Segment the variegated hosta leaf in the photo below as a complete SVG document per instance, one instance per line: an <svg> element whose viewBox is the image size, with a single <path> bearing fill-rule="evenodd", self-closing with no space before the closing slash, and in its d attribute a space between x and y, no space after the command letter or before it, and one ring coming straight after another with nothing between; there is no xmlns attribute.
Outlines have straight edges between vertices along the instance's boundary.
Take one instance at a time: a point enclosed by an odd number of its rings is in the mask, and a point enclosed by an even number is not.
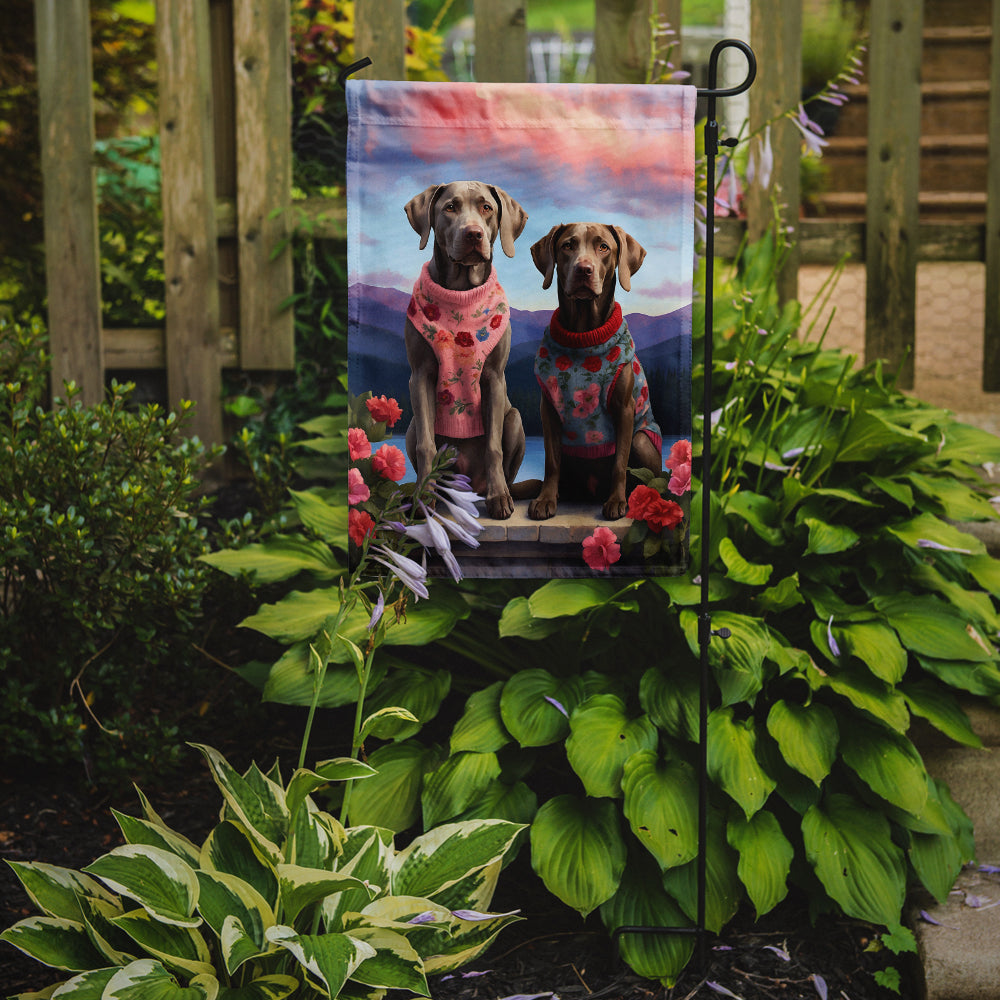
<svg viewBox="0 0 1000 1000"><path fill-rule="evenodd" d="M103 899L113 904L117 899L97 880L83 873L70 869L43 863L33 862L9 861L9 865L36 907L46 915L78 921L83 917L79 897L86 896Z"/></svg>
<svg viewBox="0 0 1000 1000"><path fill-rule="evenodd" d="M30 997L40 1000L44 997L50 997L56 1000L101 1000L106 986L117 973L120 967L117 966L92 970L73 977L60 985L53 991L51 987L43 993L21 994L11 1000L26 1000Z"/></svg>
<svg viewBox="0 0 1000 1000"><path fill-rule="evenodd" d="M663 889L655 863L638 855L630 859L617 892L600 907L600 915L607 930L612 933L620 927L690 927L692 923L674 900ZM690 959L694 946L694 936L690 934L626 934L619 936L619 950L622 957L637 974L671 986Z"/></svg>
<svg viewBox="0 0 1000 1000"><path fill-rule="evenodd" d="M839 731L833 712L826 706L815 701L806 706L777 699L769 712L766 725L769 733L778 743L784 760L792 767L809 778L818 786L829 773L835 759L839 736Z"/></svg>
<svg viewBox="0 0 1000 1000"><path fill-rule="evenodd" d="M623 767L627 759L638 751L655 749L658 741L658 730L648 716L631 719L626 714L624 701L614 695L593 695L575 709L570 720L571 735L566 742L566 753L570 765L581 780L588 795L596 797L619 798L622 793L621 788Z"/></svg>
<svg viewBox="0 0 1000 1000"><path fill-rule="evenodd" d="M159 959L168 967L179 969L190 975L209 974L213 972L210 952L202 935L194 929L160 922L152 917L144 910L138 909L114 918L112 922L123 931L148 953Z"/></svg>
<svg viewBox="0 0 1000 1000"><path fill-rule="evenodd" d="M454 818L475 802L500 775L501 769L495 753L461 752L450 756L434 771L425 776L421 798L424 826L429 828Z"/></svg>
<svg viewBox="0 0 1000 1000"><path fill-rule="evenodd" d="M435 894L433 899L451 910L466 908L485 911L490 907L506 857L502 857L487 866L478 869ZM514 840L519 839L524 827Z"/></svg>
<svg viewBox="0 0 1000 1000"><path fill-rule="evenodd" d="M256 954L266 950L264 931L276 922L273 910L264 898L248 883L226 873L198 871L200 894L198 908L207 923L221 940L227 920L237 920L242 937L249 938ZM230 965L231 948L226 949L227 970L231 975L246 958L245 948L240 945L240 962ZM231 941L234 936L234 928L229 933Z"/></svg>
<svg viewBox="0 0 1000 1000"><path fill-rule="evenodd" d="M134 942L114 924L114 919L122 915L124 911L120 902L110 903L103 899L87 896L81 898L84 921L92 942L105 958L105 964L119 966L123 966L140 957L139 951Z"/></svg>
<svg viewBox="0 0 1000 1000"><path fill-rule="evenodd" d="M172 852L142 844L128 844L114 849L88 866L83 870L98 877L113 891L136 901L153 917L164 923L185 927L197 927L202 920L195 913L199 891L198 880L192 867Z"/></svg>
<svg viewBox="0 0 1000 1000"><path fill-rule="evenodd" d="M777 784L758 763L756 752L756 734L752 717L742 721L734 720L732 707L713 709L708 720L708 732L707 765L710 778L739 804L748 818L761 808Z"/></svg>
<svg viewBox="0 0 1000 1000"><path fill-rule="evenodd" d="M618 888L626 862L626 847L620 831L617 806L609 800L562 795L550 799L541 806L532 825L530 834L532 866L552 893L585 916L613 895Z"/></svg>
<svg viewBox="0 0 1000 1000"><path fill-rule="evenodd" d="M9 943L38 961L53 968L76 972L105 966L106 962L95 949L82 923L63 918L35 916L20 921L0 933L0 940Z"/></svg>
<svg viewBox="0 0 1000 1000"><path fill-rule="evenodd" d="M250 836L243 825L232 821L224 821L216 826L202 846L200 862L200 868L205 871L217 871L234 876L251 885L273 908L277 906L278 892L277 875L273 866Z"/></svg>
<svg viewBox="0 0 1000 1000"><path fill-rule="evenodd" d="M768 912L788 894L787 879L794 854L794 849L783 833L775 816L766 810L761 810L750 819L736 817L729 822L727 830L728 843L739 852L738 874L759 917Z"/></svg>
<svg viewBox="0 0 1000 1000"><path fill-rule="evenodd" d="M806 856L826 890L848 916L883 925L892 925L899 922L905 891L905 866L901 849L893 843L889 824L883 814L864 805L846 794L832 794L820 804L810 808L803 819L802 827Z"/></svg>
<svg viewBox="0 0 1000 1000"><path fill-rule="evenodd" d="M343 827L334 817L317 809L311 799L307 799L303 807L294 814L289 840L285 847L286 861L308 868L329 869L334 868L345 836Z"/></svg>
<svg viewBox="0 0 1000 1000"><path fill-rule="evenodd" d="M569 730L569 716L585 695L582 680L578 677L560 679L542 669L529 669L518 672L505 683L500 699L501 717L505 728L523 747L548 745L564 738Z"/></svg>
<svg viewBox="0 0 1000 1000"><path fill-rule="evenodd" d="M500 914L481 914L475 919L464 919L459 915L468 911L452 911L454 919L450 933L440 932L441 939L430 955L424 955L424 969L427 974L440 974L458 969L479 957L490 945L503 928L522 918L515 912ZM415 946L420 947L415 940Z"/></svg>
<svg viewBox="0 0 1000 1000"><path fill-rule="evenodd" d="M512 845L522 826L501 820L483 820L446 824L419 836L394 858L391 882L393 893L433 898L462 879L501 860Z"/></svg>
<svg viewBox="0 0 1000 1000"><path fill-rule="evenodd" d="M197 866L200 853L200 849L187 838L164 826L150 821L129 816L113 809L111 809L127 843L153 846L173 853L193 867Z"/></svg>
<svg viewBox="0 0 1000 1000"><path fill-rule="evenodd" d="M366 888L347 889L323 900L322 906L324 925L327 930L343 930L342 916L348 912L359 912L371 901L371 892L383 892L387 890L390 879L392 848L391 832L372 827L354 827L347 830L342 853L338 861L337 869L341 874L353 876L361 881Z"/></svg>
<svg viewBox="0 0 1000 1000"><path fill-rule="evenodd" d="M305 907L318 902L333 894L349 889L360 889L369 893L369 899L376 894L359 879L336 871L325 871L293 865L280 864L278 868L282 909L285 918L293 922Z"/></svg>
<svg viewBox="0 0 1000 1000"><path fill-rule="evenodd" d="M407 990L420 996L430 996L422 960L418 953L403 935L389 929L369 926L360 926L350 932L352 938L366 942L375 950L375 955L363 961L351 975L352 980L372 987Z"/></svg>
<svg viewBox="0 0 1000 1000"><path fill-rule="evenodd" d="M503 724L500 708L500 696L504 685L502 681L498 681L471 695L466 702L465 709L462 716L455 725L451 736L450 749L452 754L462 751L495 752L510 742L511 738Z"/></svg>
<svg viewBox="0 0 1000 1000"><path fill-rule="evenodd" d="M237 987L223 987L219 994L217 1000L283 1000L293 995L300 985L300 980L288 975L274 974L262 976L244 985Z"/></svg>
<svg viewBox="0 0 1000 1000"><path fill-rule="evenodd" d="M158 962L143 958L116 972L105 988L102 1000L216 1000L219 994L219 984L213 975L197 976L185 987L180 986L174 976Z"/></svg>
<svg viewBox="0 0 1000 1000"><path fill-rule="evenodd" d="M246 776L239 775L218 751L204 745L194 744L206 757L216 783L229 809L251 834L265 856L274 864L281 857L280 846L287 833L289 816L285 801L285 790L253 768Z"/></svg>
<svg viewBox="0 0 1000 1000"><path fill-rule="evenodd" d="M636 837L656 860L662 870L686 863L696 856L698 850L697 781L690 765L677 760L660 760L654 751L641 751L625 762L622 784L624 795L624 813Z"/></svg>
<svg viewBox="0 0 1000 1000"><path fill-rule="evenodd" d="M907 812L918 816L923 810L928 796L927 774L920 755L907 737L856 718L851 724L850 738L843 741L841 752L844 761L878 795Z"/></svg>
<svg viewBox="0 0 1000 1000"><path fill-rule="evenodd" d="M267 930L267 937L270 942L289 951L312 980L320 984L333 997L337 996L347 980L364 961L375 956L375 949L365 942L342 933L333 933L318 935L299 935L289 926L278 925Z"/></svg>

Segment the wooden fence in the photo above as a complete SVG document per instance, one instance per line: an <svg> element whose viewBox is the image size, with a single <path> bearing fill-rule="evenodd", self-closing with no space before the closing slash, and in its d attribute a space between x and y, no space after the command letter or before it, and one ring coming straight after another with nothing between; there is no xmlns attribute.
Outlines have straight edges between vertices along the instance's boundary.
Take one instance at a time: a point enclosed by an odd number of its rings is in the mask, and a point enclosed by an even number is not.
<svg viewBox="0 0 1000 1000"><path fill-rule="evenodd" d="M36 0L53 385L75 379L86 402L100 399L107 369L166 369L169 402L187 398L198 402L196 432L205 441L222 441L221 369L278 371L293 366L293 317L282 305L292 291L291 254L285 246L291 231L289 0L157 0L157 17L166 286L165 329L106 330L101 325L87 0ZM799 263L835 262L847 253L867 266L866 356L886 358L894 367L911 351L903 385L912 384L917 261L985 261L987 269L983 380L985 390L1000 391L1000 140L1000 1L993 0L988 182L986 223L919 222L918 185L922 0L870 0L868 202L865 221L799 220L797 210L783 221L797 232L796 246L781 279L783 295L794 296ZM760 71L750 94L750 129L799 102L802 0L752 0L750 32ZM598 82L642 82L647 75L651 12L680 26L682 0L595 0L594 63ZM475 0L476 76L483 81L520 82L527 78L525 0ZM725 219L716 242L717 254L731 255L746 227L754 236L770 221L772 195L790 207L799 205L799 134L789 122L774 130L775 168L768 189L748 192L746 222ZM404 74L406 0L356 0L356 53L373 58L368 76L399 80ZM297 211L313 219L313 235L343 238L344 204L337 202L309 202Z"/></svg>

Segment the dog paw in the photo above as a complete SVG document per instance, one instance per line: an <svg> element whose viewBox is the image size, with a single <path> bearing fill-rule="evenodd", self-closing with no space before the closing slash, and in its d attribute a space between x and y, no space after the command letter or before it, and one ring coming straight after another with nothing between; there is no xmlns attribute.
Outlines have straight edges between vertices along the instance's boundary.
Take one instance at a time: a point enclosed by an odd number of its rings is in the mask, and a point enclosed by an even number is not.
<svg viewBox="0 0 1000 1000"><path fill-rule="evenodd" d="M514 511L514 504L511 495L509 493L487 498L486 503L486 508L487 516L496 520L506 520L510 518Z"/></svg>
<svg viewBox="0 0 1000 1000"><path fill-rule="evenodd" d="M530 503L528 509L528 515L530 519L537 520L545 520L554 516L556 512L556 502L539 498Z"/></svg>
<svg viewBox="0 0 1000 1000"><path fill-rule="evenodd" d="M625 516L627 508L627 504L624 499L620 500L613 498L607 501L603 506L602 511L604 519L609 520L618 520Z"/></svg>

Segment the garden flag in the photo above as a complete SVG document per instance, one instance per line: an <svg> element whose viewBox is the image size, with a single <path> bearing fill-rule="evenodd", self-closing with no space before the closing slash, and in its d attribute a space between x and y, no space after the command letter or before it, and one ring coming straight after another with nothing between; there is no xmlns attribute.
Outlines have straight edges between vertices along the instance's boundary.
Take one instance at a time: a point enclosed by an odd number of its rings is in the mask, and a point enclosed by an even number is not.
<svg viewBox="0 0 1000 1000"><path fill-rule="evenodd" d="M349 388L354 397L373 394L389 446L356 461L353 518L386 493L385 479L405 483L424 475L442 444L455 447L456 465L481 498L478 547L455 538L452 551L465 576L511 577L624 576L680 573L687 567L691 454L691 319L694 254L695 88L678 86L552 85L352 81L347 82L348 138ZM443 571L439 560L430 559L430 572Z"/></svg>

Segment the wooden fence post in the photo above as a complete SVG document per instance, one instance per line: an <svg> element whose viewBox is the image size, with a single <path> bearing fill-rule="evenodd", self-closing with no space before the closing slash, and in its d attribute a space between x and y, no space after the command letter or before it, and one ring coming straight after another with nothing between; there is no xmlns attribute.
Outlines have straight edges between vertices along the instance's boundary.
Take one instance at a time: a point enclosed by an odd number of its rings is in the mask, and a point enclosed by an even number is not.
<svg viewBox="0 0 1000 1000"><path fill-rule="evenodd" d="M294 318L291 309L281 306L293 292L290 207L292 163L291 138L290 8L287 0L259 0L253 3L237 2L233 9L234 64L236 89L237 213L240 300L239 349L242 369L294 369ZM285 247L275 256L275 249L284 241Z"/></svg>
<svg viewBox="0 0 1000 1000"><path fill-rule="evenodd" d="M474 72L477 81L518 83L526 81L527 69L527 37L524 0L475 0L474 8L475 34L475 57Z"/></svg>
<svg viewBox="0 0 1000 1000"><path fill-rule="evenodd" d="M358 59L366 56L372 59L373 65L357 73L357 77L384 80L405 80L405 33L406 23L405 0L362 0L355 4L355 54Z"/></svg>
<svg viewBox="0 0 1000 1000"><path fill-rule="evenodd" d="M75 381L80 388L80 400L88 406L102 401L105 392L101 327L100 266L94 158L93 85L89 0L35 0L41 151L44 186L44 220L48 307L49 346L52 357L51 385L53 396L63 396L63 381Z"/></svg>
<svg viewBox="0 0 1000 1000"><path fill-rule="evenodd" d="M866 237L866 309L865 360L885 359L894 369L900 368L900 388L913 387L915 364L916 279L919 215L919 181L923 0L871 0L870 25Z"/></svg>
<svg viewBox="0 0 1000 1000"><path fill-rule="evenodd" d="M649 68L651 43L650 32L650 20L653 0L595 0L595 41L594 58L597 82L638 84L646 81Z"/></svg>
<svg viewBox="0 0 1000 1000"><path fill-rule="evenodd" d="M986 272L985 317L983 362L983 390L989 392L1000 392L1000 0L994 0L992 7L992 26L988 158L986 232L985 248Z"/></svg>
<svg viewBox="0 0 1000 1000"><path fill-rule="evenodd" d="M164 224L164 265L166 281L166 347L168 402L174 406L181 398L198 402L191 430L205 442L220 443L223 438L220 377L218 264L209 15L207 0L158 0L156 25L159 83L162 192Z"/></svg>
<svg viewBox="0 0 1000 1000"><path fill-rule="evenodd" d="M802 6L799 0L759 0L751 6L751 39L759 69L755 84L749 91L750 129L753 133L770 120L797 106L801 99L801 62ZM762 237L774 219L773 200L780 204L780 225L793 229L793 242L777 280L779 297L783 301L794 299L798 293L799 243L800 165L802 137L795 125L787 119L778 119L771 127L774 168L767 188L762 188L757 177L747 196L748 235L752 241Z"/></svg>

